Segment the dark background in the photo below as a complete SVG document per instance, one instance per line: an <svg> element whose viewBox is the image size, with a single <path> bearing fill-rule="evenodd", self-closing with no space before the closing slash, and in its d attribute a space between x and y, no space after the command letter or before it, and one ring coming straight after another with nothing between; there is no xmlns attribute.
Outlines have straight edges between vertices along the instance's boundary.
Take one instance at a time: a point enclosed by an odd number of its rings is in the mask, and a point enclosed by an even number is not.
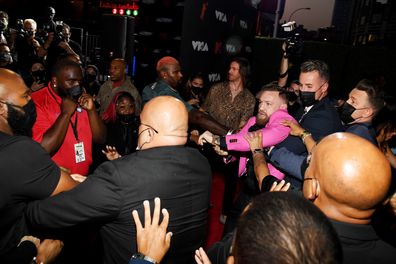
<svg viewBox="0 0 396 264"><path fill-rule="evenodd" d="M180 59L185 78L195 72L203 72L209 84L225 79L229 60L236 56L245 56L251 61L252 67L253 92L257 91L261 85L277 79L281 54L280 47L283 40L270 38L264 33L271 30L271 26L261 24L259 30L261 36L257 36L257 18L258 10L249 5L249 1L241 0L189 0L181 1L169 0L135 1L139 6L139 15L133 19L127 19L115 14L115 25L103 23L103 15L112 13L110 9L100 9L100 0L0 0L0 10L6 11L10 16L10 27L19 18L33 18L39 22L46 6L53 6L56 10L56 20L62 20L73 27L73 39L83 44L83 51L87 41L85 34L99 36L98 49L102 47L101 56L95 57L96 48L87 48L87 54L92 62L101 66L102 73L106 74L108 62L106 50L109 45L120 46L132 67L131 57L135 56L136 64L134 80L139 90L156 78L155 65L157 60L163 56L170 55ZM395 51L391 46L363 46L357 47L321 42L305 41L302 56L295 60L296 64L305 59L322 59L330 64L331 74L331 86L334 95L343 95L361 78L381 75L385 77L387 90L390 94L394 94ZM262 12L274 13L276 1L265 1L258 7ZM124 38L119 37L124 33L113 33L124 27L117 25L121 20L133 20ZM114 34L108 38L102 38L110 33ZM83 29L83 34L75 29ZM282 12L285 4L282 0ZM113 1L119 3L127 1Z"/></svg>

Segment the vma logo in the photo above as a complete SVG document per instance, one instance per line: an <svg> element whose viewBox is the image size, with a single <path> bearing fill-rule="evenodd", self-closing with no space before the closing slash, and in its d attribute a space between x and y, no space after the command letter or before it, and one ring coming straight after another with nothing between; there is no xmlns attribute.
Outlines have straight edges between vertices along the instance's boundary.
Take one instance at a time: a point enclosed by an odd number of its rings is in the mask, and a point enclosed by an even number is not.
<svg viewBox="0 0 396 264"><path fill-rule="evenodd" d="M243 29L247 30L248 28L247 22L243 20L240 20L240 27Z"/></svg>
<svg viewBox="0 0 396 264"><path fill-rule="evenodd" d="M200 41L192 41L192 46L194 51L208 51L208 44L206 42Z"/></svg>
<svg viewBox="0 0 396 264"><path fill-rule="evenodd" d="M234 45L230 44L226 44L226 51L229 53L236 53L237 51L236 47Z"/></svg>
<svg viewBox="0 0 396 264"><path fill-rule="evenodd" d="M215 82L220 81L221 77L219 73L212 73L208 75L208 78L210 82Z"/></svg>
<svg viewBox="0 0 396 264"><path fill-rule="evenodd" d="M217 10L215 10L215 13L216 19L222 22L227 23L227 18L226 14Z"/></svg>

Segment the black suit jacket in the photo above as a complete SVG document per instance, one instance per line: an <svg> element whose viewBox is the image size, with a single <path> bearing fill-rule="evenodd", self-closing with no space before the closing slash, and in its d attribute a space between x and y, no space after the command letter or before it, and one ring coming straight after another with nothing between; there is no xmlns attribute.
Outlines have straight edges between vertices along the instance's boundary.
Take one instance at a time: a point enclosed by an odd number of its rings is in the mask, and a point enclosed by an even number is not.
<svg viewBox="0 0 396 264"><path fill-rule="evenodd" d="M326 97L314 104L310 111L301 118L302 114L303 116L304 107L301 107L298 111L296 115L296 120L300 120L300 125L306 130L311 133L314 140L317 141L326 136L333 133L343 131L344 129L336 109L333 102L327 97ZM299 137L287 137L284 141L277 145L279 147L284 147L294 153L299 155L306 154L306 148L304 144Z"/></svg>
<svg viewBox="0 0 396 264"><path fill-rule="evenodd" d="M396 248L393 247L380 239L371 225L362 225L340 222L330 219L330 220L339 237L343 250L343 264L353 264L357 263L361 264L378 263L396 263Z"/></svg>
<svg viewBox="0 0 396 264"><path fill-rule="evenodd" d="M182 146L173 146L171 147L161 147L138 151L114 161L104 163L80 185L71 190L38 202L30 204L26 214L32 225L37 228L63 228L95 220L104 222L101 232L104 250L104 263L127 263L136 249L135 225L131 215L132 210L137 209L144 224L142 201L150 200L152 205L155 197L161 197L161 206L169 211L170 219L168 230L173 232L171 247L167 257L163 263L192 263L195 249L202 245L205 238L207 211L209 204L211 181L211 171L207 160L197 150Z"/></svg>

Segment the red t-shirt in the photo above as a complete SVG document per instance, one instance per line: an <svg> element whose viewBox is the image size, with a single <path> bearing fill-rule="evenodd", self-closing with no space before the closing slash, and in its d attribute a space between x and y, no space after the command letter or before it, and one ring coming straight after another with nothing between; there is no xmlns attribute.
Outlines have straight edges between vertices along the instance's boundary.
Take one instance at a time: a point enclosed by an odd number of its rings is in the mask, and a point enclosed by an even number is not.
<svg viewBox="0 0 396 264"><path fill-rule="evenodd" d="M76 173L84 175L88 174L90 164L92 163L92 133L89 121L88 114L83 108L81 112L75 111L70 120L71 120L74 125L77 117L77 125L76 129L79 142L76 138L71 124L69 123L68 129L63 143L57 152L52 156L52 160L59 166L69 169L72 173ZM33 93L32 98L36 106L37 118L33 128L33 134L32 138L37 142L41 143L43 136L46 132L55 122L61 112L61 104L62 100L52 89L49 85ZM80 151L82 150L74 145L80 142L84 143L83 144L85 156L85 160L77 162L76 159L76 150Z"/></svg>

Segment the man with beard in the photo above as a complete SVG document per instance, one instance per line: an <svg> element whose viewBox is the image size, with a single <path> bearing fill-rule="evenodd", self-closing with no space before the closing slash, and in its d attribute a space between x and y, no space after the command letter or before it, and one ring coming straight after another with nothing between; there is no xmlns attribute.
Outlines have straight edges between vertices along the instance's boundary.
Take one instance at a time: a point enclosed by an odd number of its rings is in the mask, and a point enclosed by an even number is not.
<svg viewBox="0 0 396 264"><path fill-rule="evenodd" d="M132 95L135 100L135 115L139 116L142 106L141 97L138 91L131 81L129 76L126 75L126 62L120 58L116 58L111 61L109 72L110 76L110 80L107 81L101 86L96 99L100 105L100 114L102 115L107 109L109 105L115 94L124 91L128 92Z"/></svg>
<svg viewBox="0 0 396 264"><path fill-rule="evenodd" d="M10 70L0 69L0 172L0 210L1 214L0 223L0 263L29 263L36 254L35 246L31 245L33 250L31 253L22 250L29 247L26 242L19 244L22 238L30 233L24 219L23 214L28 202L43 199L74 187L76 183L64 172L59 169L39 144L27 137L16 134L31 129L36 118L35 105L31 99L29 90L20 76ZM42 252L45 246L51 245L54 252L59 251L62 246L61 241L52 241L46 240L40 246L38 251ZM46 263L51 260L41 257L37 261Z"/></svg>
<svg viewBox="0 0 396 264"><path fill-rule="evenodd" d="M41 144L44 149L50 154L55 163L71 172L86 175L92 162L92 141L96 143L104 143L106 136L106 127L97 113L92 97L88 94L84 93L80 85L82 80L82 72L81 67L77 63L67 60L62 60L57 63L54 68L50 83L47 86L32 94L32 98L37 108L37 119L33 127L33 139Z"/></svg>
<svg viewBox="0 0 396 264"><path fill-rule="evenodd" d="M243 188L236 204L229 214L227 220L227 224L225 228L225 233L232 230L236 219L253 196L260 192L256 179L252 162L248 161L257 152L262 152L262 149L278 144L287 138L290 129L279 123L283 120L288 120L296 122L287 112L287 102L286 93L283 92L280 87L275 84L270 84L263 87L258 94L259 102L258 112L256 116L251 117L243 128L238 133L220 137L213 134L207 131L200 136L200 143L208 142L223 150L240 152L238 176L246 175ZM262 148L255 150L251 154L249 144L244 137L247 133L258 130L262 131ZM270 164L268 164L270 174L281 180L285 176Z"/></svg>
<svg viewBox="0 0 396 264"><path fill-rule="evenodd" d="M215 84L211 88L201 108L205 111L218 122L226 127L230 130L234 131L241 128L249 118L253 115L255 104L255 98L248 89L248 79L250 72L250 68L249 61L244 58L234 58L231 62L229 68L227 81Z"/></svg>
<svg viewBox="0 0 396 264"><path fill-rule="evenodd" d="M158 78L156 82L148 85L143 89L142 96L143 102L144 104L156 97L166 95L174 97L182 101L186 107L189 113L189 122L212 132L216 134L223 135L227 133L228 129L216 121L209 115L192 107L191 105L182 98L178 90L181 83L181 79L183 76L181 72L181 68L179 63L174 57L167 56L160 59L157 63L156 70L157 70Z"/></svg>

